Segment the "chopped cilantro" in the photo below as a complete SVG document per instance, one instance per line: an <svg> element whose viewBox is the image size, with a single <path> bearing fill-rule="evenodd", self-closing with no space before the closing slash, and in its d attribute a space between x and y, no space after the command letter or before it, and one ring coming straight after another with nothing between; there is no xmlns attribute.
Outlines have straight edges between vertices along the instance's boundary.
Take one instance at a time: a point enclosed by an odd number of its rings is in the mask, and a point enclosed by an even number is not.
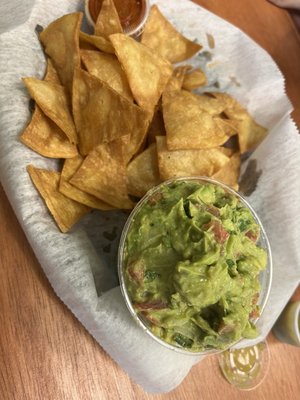
<svg viewBox="0 0 300 400"><path fill-rule="evenodd" d="M181 346L181 347L190 348L191 348L193 344L193 340L189 338L185 337L185 336L178 333L176 334L175 334L173 338L175 342Z"/></svg>
<svg viewBox="0 0 300 400"><path fill-rule="evenodd" d="M161 275L157 273L157 272L149 270L147 270L144 275L144 279L148 282L151 282Z"/></svg>
<svg viewBox="0 0 300 400"><path fill-rule="evenodd" d="M246 229L247 231L247 229L251 222L248 220L246 220L242 219L238 221L239 228L240 232L244 232Z"/></svg>
<svg viewBox="0 0 300 400"><path fill-rule="evenodd" d="M229 268L233 267L235 265L234 261L230 259L226 259L226 262Z"/></svg>

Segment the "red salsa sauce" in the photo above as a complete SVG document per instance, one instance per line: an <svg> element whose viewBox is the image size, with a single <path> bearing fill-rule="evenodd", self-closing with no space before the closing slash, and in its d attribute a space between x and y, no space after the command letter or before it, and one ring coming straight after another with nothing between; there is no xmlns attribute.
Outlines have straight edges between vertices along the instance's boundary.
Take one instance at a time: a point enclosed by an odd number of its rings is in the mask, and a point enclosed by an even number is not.
<svg viewBox="0 0 300 400"><path fill-rule="evenodd" d="M128 30L130 27L137 26L140 21L141 21L146 9L145 0L114 0L115 6L119 15L121 24L124 30ZM101 9L103 0L89 0L89 9L90 15L93 21L96 22L98 16Z"/></svg>

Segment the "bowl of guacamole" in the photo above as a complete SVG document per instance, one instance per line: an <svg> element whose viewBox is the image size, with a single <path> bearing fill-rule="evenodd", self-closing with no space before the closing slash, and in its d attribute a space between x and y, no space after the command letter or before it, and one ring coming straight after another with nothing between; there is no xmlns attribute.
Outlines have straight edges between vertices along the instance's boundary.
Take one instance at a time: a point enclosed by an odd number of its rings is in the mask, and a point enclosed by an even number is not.
<svg viewBox="0 0 300 400"><path fill-rule="evenodd" d="M203 354L225 350L242 339L254 339L258 334L256 324L266 303L271 285L272 266L270 246L262 224L253 209L241 195L225 185L208 178L191 177L169 180L150 190L137 205L130 215L124 228L120 241L118 267L121 287L127 306L137 322L152 338L171 349L188 354Z"/></svg>

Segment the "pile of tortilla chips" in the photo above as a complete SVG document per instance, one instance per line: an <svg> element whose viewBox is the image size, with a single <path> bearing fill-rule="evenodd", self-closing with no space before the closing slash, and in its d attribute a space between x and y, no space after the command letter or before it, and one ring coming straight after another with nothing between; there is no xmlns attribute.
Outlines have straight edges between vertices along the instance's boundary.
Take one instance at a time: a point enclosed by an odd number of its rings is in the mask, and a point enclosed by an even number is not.
<svg viewBox="0 0 300 400"><path fill-rule="evenodd" d="M236 100L224 93L196 94L191 91L207 84L205 74L199 69L193 69L188 65L173 65L190 58L201 50L201 46L181 35L162 15L157 6L153 5L140 42L124 34L112 0L104 0L95 28L93 36L80 31L83 14L79 12L65 15L53 22L40 33L40 40L47 56L47 72L43 81L32 77L22 79L36 105L31 121L21 136L21 141L42 156L65 159L61 172L44 170L30 165L28 171L33 182L62 232L67 232L80 218L93 209L107 210L133 208L136 200L145 194L151 187L169 178L184 176L209 176L237 188L240 165L240 154L254 148L266 136L266 130L255 122L248 113ZM227 144L231 136L236 136L238 145L230 149Z"/></svg>

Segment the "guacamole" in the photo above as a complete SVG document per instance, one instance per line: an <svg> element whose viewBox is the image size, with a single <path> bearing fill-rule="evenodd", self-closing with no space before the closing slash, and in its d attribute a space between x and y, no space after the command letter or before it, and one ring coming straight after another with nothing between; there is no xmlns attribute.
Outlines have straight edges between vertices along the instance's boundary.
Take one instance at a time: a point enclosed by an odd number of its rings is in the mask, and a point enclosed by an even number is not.
<svg viewBox="0 0 300 400"><path fill-rule="evenodd" d="M257 245L260 229L250 210L235 196L217 185L191 180L179 180L169 184L163 184L158 192L154 193L138 211L131 222L125 242L124 255L124 277L128 295L137 313L146 323L153 334L172 345L196 352L212 349L224 349L241 338L253 338L258 335L252 320L260 315L257 303L260 289L258 275L267 265L267 252Z"/></svg>

